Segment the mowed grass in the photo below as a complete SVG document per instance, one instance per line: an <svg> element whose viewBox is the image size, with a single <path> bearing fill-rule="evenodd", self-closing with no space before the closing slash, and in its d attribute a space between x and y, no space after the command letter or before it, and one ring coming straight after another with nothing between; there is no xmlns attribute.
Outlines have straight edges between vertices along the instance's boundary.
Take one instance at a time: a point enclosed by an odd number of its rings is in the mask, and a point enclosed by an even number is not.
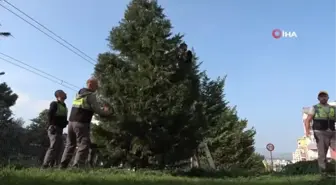
<svg viewBox="0 0 336 185"><path fill-rule="evenodd" d="M336 183L334 179L323 180L318 176L309 175L305 176L279 177L271 176L265 176L249 178L227 178L219 179L201 178L175 177L164 173L148 172L140 172L108 170L63 170L65 171L57 170L51 170L29 169L18 170L3 168L5 169L0 169L0 185L146 185L166 185L170 184L187 185L235 185L239 184L244 185L319 185L333 185Z"/></svg>

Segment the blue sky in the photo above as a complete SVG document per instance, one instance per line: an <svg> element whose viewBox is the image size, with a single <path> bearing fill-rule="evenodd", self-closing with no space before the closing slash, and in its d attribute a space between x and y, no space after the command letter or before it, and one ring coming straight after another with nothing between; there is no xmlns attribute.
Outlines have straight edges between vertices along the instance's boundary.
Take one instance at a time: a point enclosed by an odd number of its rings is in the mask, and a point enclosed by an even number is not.
<svg viewBox="0 0 336 185"><path fill-rule="evenodd" d="M185 1L158 0L165 9L165 13L171 20L174 27L173 31L186 34L185 39L189 46L193 46L204 65L200 66L212 77L228 75L225 89L226 95L231 105L236 105L240 117L249 119L249 125L257 128L256 144L257 148L264 148L268 142L274 143L277 152L292 152L296 146L296 139L303 135L303 128L301 111L303 106L309 106L317 102L316 97L319 90L325 90L329 91L331 99L335 100L335 0L315 1L300 0L292 1L288 0L276 1L263 0L247 1L228 0L218 1L184 0ZM47 1L33 0L29 1L11 0L10 2L58 34L93 58L97 58L97 54L108 50L106 39L112 27L117 25L122 16L128 1L113 1L109 0L91 1L70 0ZM1 30L13 32L14 38L0 38L0 51L16 58L78 86L82 86L93 71L93 66L4 9L0 6L0 14ZM63 87L5 62L1 61L0 71L6 71L6 75L2 76L0 80L5 81L21 96L14 110L17 116L27 119L33 118L53 100L53 91ZM296 32L298 39L282 38L278 40L272 38L271 31L276 28ZM73 91L67 90L70 101L75 95Z"/></svg>

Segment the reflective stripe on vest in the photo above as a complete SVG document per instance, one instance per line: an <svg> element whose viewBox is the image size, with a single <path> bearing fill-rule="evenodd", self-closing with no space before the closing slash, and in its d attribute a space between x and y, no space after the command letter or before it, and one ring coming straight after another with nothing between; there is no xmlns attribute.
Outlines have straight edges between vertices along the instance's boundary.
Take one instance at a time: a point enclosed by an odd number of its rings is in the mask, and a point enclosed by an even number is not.
<svg viewBox="0 0 336 185"><path fill-rule="evenodd" d="M91 108L89 104L87 102L87 97L92 93L88 93L87 95L81 96L80 97L77 93L75 100L74 98L73 105L71 106L82 109L91 110Z"/></svg>
<svg viewBox="0 0 336 185"><path fill-rule="evenodd" d="M314 120L335 120L335 107L331 106L327 107L322 106L319 104L314 106L315 111ZM326 109L329 109L329 111L326 111Z"/></svg>
<svg viewBox="0 0 336 185"><path fill-rule="evenodd" d="M62 104L58 102L57 105L56 117L57 116L67 116L68 111L66 106L65 106Z"/></svg>

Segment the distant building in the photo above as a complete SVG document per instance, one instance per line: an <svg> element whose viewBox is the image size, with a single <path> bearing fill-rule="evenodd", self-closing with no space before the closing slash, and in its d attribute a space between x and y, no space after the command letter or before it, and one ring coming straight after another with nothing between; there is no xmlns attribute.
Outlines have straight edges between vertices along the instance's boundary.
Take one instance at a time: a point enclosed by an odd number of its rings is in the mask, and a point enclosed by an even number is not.
<svg viewBox="0 0 336 185"><path fill-rule="evenodd" d="M317 148L316 141L313 135L313 131L311 129L311 134L309 138L305 137L307 136L300 137L297 141L297 148L293 154L293 163L300 161L306 161L313 160L317 159ZM304 134L306 131L304 125L304 123L307 117L308 113L308 111L310 107L304 107L302 112L303 112L302 118L303 122ZM336 159L336 151L334 151L330 148L327 155L328 158ZM336 106L336 102L329 102L330 105L335 106Z"/></svg>
<svg viewBox="0 0 336 185"><path fill-rule="evenodd" d="M313 160L317 159L317 151L315 139L312 140L311 138L303 137L302 137L297 140L297 148L293 154L293 163L300 161L306 161Z"/></svg>
<svg viewBox="0 0 336 185"><path fill-rule="evenodd" d="M281 171L283 168L284 167L287 165L292 163L291 161L282 159L273 159L273 171ZM263 161L264 165L267 164L268 167L271 167L272 165L272 161L269 159L267 159Z"/></svg>

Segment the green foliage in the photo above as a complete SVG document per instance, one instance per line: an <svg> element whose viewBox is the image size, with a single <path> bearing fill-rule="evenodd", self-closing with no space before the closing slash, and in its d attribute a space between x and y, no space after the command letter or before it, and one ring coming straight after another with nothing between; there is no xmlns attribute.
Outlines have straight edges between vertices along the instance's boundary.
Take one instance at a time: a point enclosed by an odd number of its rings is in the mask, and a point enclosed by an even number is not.
<svg viewBox="0 0 336 185"><path fill-rule="evenodd" d="M31 121L32 123L26 127L28 133L27 134L29 139L26 141L32 145L41 146L47 146L48 148L48 137L47 133L48 121L48 109L45 109L39 113L38 117L31 119Z"/></svg>
<svg viewBox="0 0 336 185"><path fill-rule="evenodd" d="M209 146L217 167L222 170L245 168L263 169L261 157L254 154L254 137L256 133L254 129L247 129L247 120L243 120L238 117L235 108L229 107L224 95L225 77L212 80L204 72L200 72L195 52L182 50L183 35L171 33L172 25L163 13L163 8L158 5L156 1L138 0L133 0L127 7L123 18L118 26L113 28L108 38L109 45L111 50L99 55L94 74L100 84L98 95L103 102L111 106L113 116L106 118L98 117L101 125L92 127L94 140L98 145L107 146L101 152L108 161L109 165L117 165L121 163L128 163L132 166L147 167L158 167L173 166L181 163L196 153L197 148L201 142L206 142Z"/></svg>
<svg viewBox="0 0 336 185"><path fill-rule="evenodd" d="M41 163L43 159L45 152L49 145L49 140L47 132L48 120L48 109L44 109L46 110L41 111L37 117L32 119L31 120L32 123L26 127L26 141L25 139L26 145L26 152L25 154L31 156L29 157L35 158Z"/></svg>
<svg viewBox="0 0 336 185"><path fill-rule="evenodd" d="M21 119L13 119L13 114L10 108L15 105L16 100L18 99L18 95L14 93L9 86L5 83L1 83L0 86L0 144L1 148L0 153L0 163L7 163L9 159L21 152L22 147L21 140L22 140L21 136L24 132L24 129L22 128L23 122Z"/></svg>
<svg viewBox="0 0 336 185"><path fill-rule="evenodd" d="M99 61L95 69L95 76L100 80L101 88L98 95L113 107L114 119L101 119L101 126L95 129L94 134L100 144L107 146L107 153L110 157L117 155L127 161L139 166L157 165L164 166L190 157L202 138L202 129L204 122L202 118L202 107L198 104L199 94L199 76L195 62L187 63L178 59L176 49L182 41L182 35L172 35L170 21L166 19L162 8L158 6L156 1L133 0L128 6L123 19L118 27L113 28L108 39L110 47L115 53L107 52L99 55Z"/></svg>
<svg viewBox="0 0 336 185"><path fill-rule="evenodd" d="M11 185L32 185L37 184L60 185L84 184L105 185L115 184L120 185L142 184L151 185L166 185L170 184L187 185L235 185L239 184L250 185L285 185L289 184L302 185L312 184L327 185L335 185L335 179L327 179L322 181L319 177L314 175L306 176L282 177L266 176L242 178L201 178L175 177L165 173L146 171L136 171L136 172L124 170L96 170L92 171L82 170L47 170L31 169L17 170L8 168L0 169L0 184Z"/></svg>
<svg viewBox="0 0 336 185"><path fill-rule="evenodd" d="M311 174L315 174L319 173L319 171L318 164L316 160L312 161L302 161L288 165L283 168L283 173L287 175L294 175ZM330 161L332 162L327 163L327 172L334 173L336 172L335 169L336 164L335 161Z"/></svg>
<svg viewBox="0 0 336 185"><path fill-rule="evenodd" d="M0 122L1 126L6 126L2 124L5 124L11 121L12 119L12 112L10 109L11 107L15 105L17 98L18 100L18 95L14 93L13 92L9 86L5 83L1 83L0 86Z"/></svg>
<svg viewBox="0 0 336 185"><path fill-rule="evenodd" d="M207 142L216 166L219 169L226 170L234 168L242 168L260 170L264 169L262 163L263 157L254 153L254 137L257 132L253 129L247 129L247 120L241 120L238 116L235 107L232 108L228 106L228 102L224 99L224 92L225 78L219 78L216 80L211 80L203 73L201 95L203 103L205 106L205 114L208 125L208 128L205 133L206 142Z"/></svg>
<svg viewBox="0 0 336 185"><path fill-rule="evenodd" d="M208 170L200 168L193 168L189 170L184 170L178 169L173 171L172 174L174 176L179 176L194 177L213 178L229 178L246 177L250 177L262 175L267 173L261 171L257 171L253 169L239 168L224 169L216 170Z"/></svg>

